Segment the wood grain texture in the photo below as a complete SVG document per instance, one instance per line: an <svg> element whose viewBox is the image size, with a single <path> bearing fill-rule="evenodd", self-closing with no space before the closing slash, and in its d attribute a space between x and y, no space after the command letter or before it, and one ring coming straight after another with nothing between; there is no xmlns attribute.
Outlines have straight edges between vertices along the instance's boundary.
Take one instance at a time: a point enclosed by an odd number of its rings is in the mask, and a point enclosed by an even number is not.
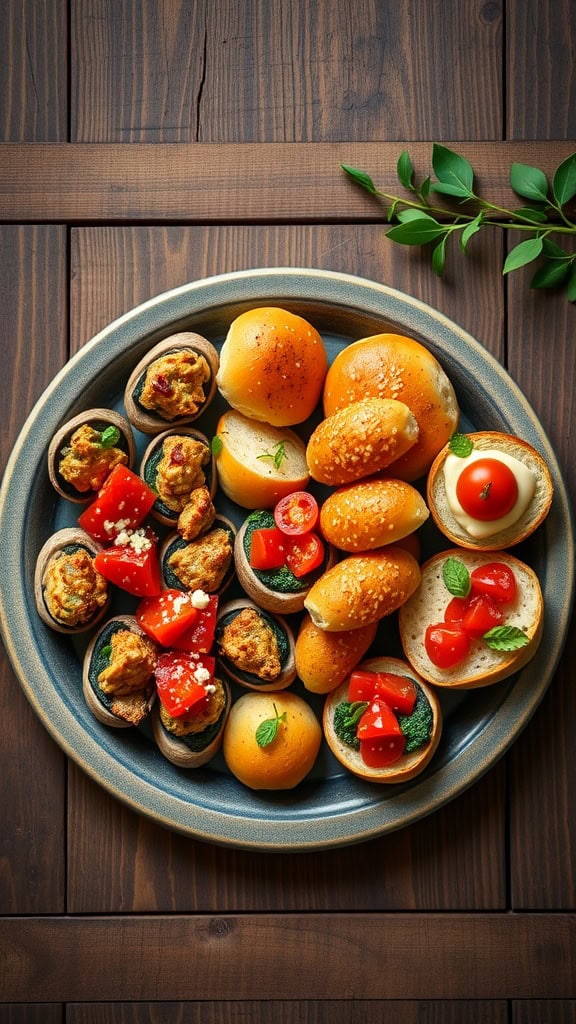
<svg viewBox="0 0 576 1024"><path fill-rule="evenodd" d="M0 820L3 826L0 847L0 913L54 913L64 910L64 805L65 759L32 712L10 668L5 650L0 648L0 714L3 723L2 770L0 777ZM1 226L0 231L0 333L3 339L3 373L11 387L2 389L0 401L1 433L1 469L5 467L13 442L31 406L67 357L65 278L66 234L57 227L31 227Z"/></svg>
<svg viewBox="0 0 576 1024"><path fill-rule="evenodd" d="M303 915L154 916L150 917L4 919L0 933L0 954L6 969L0 980L0 998L6 1001L47 1001L254 1000L273 998L279 1000L434 999L575 998L576 917L568 915L418 914L369 915L308 913ZM122 950L122 970L114 970L110 962L111 950Z"/></svg>
<svg viewBox="0 0 576 1024"><path fill-rule="evenodd" d="M573 3L569 0L559 0L554 4L543 3L539 0L517 0L507 5L506 104L506 139L573 139L576 135L576 111L574 100L572 69L576 60L576 26Z"/></svg>
<svg viewBox="0 0 576 1024"><path fill-rule="evenodd" d="M317 142L343 139L386 140L415 137L500 139L501 135L502 83L502 14L498 5L469 0L433 0L412 6L359 0L353 6L321 0L313 4L263 0L217 4L202 0L192 5L176 0L120 0L112 5L102 0L72 4L72 140L82 142Z"/></svg>
<svg viewBox="0 0 576 1024"><path fill-rule="evenodd" d="M432 142L396 143L344 142L324 143L200 144L66 145L0 145L0 220L15 221L113 222L238 223L385 221L387 207L349 180L340 167L341 162L369 173L379 189L397 196L402 190L396 175L397 159L404 148L409 148L420 182L431 173ZM457 150L473 164L478 190L498 205L519 204L508 183L511 162L534 164L549 174L575 150L572 142L559 142L552 146L536 142L494 143L457 142Z"/></svg>
<svg viewBox="0 0 576 1024"><path fill-rule="evenodd" d="M0 142L49 142L66 141L68 124L67 91L67 0L45 0L41 4L35 0L4 0L0 6L0 37L3 42L2 60L0 64Z"/></svg>
<svg viewBox="0 0 576 1024"><path fill-rule="evenodd" d="M64 1008L56 1003L24 1004L6 1004L0 1005L0 1024L62 1024Z"/></svg>

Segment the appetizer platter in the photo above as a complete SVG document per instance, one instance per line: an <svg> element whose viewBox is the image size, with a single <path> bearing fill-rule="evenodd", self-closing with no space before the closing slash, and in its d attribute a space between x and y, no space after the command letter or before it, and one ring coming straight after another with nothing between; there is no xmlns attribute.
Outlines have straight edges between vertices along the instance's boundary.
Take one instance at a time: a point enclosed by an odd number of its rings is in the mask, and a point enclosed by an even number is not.
<svg viewBox="0 0 576 1024"><path fill-rule="evenodd" d="M503 368L465 331L420 301L364 279L309 269L273 268L228 274L185 285L130 311L90 340L60 372L32 410L9 459L0 496L0 527L5 555L0 563L0 613L4 643L21 686L44 725L68 755L111 794L160 824L195 838L247 849L276 850L321 849L356 843L405 826L432 812L471 785L509 748L535 711L554 674L568 628L574 592L574 538L568 498L554 452L533 411ZM411 339L440 372L447 403L457 406L456 418L419 413L418 403L355 393L365 386L351 367L358 342L390 335ZM500 444L507 460L523 445L538 468L537 504L520 474L521 532L514 538L506 496L483 484L512 555L490 542L490 529L474 540L462 528L470 514L460 479L480 474ZM306 323L302 356L281 387L265 384L281 367L264 368L260 380L235 365L254 309L282 309L291 332ZM469 641L490 611L498 628L522 633L522 651L489 681L487 668L430 667L428 626L439 625L444 662L448 643ZM89 546L110 590L82 617L59 603L58 617L44 606L47 570L62 552L85 558ZM111 503L108 516L99 506L98 478L77 483L73 431L87 422L93 426L80 443L110 450L109 480L141 481L144 514L132 523ZM137 722L119 723L113 700L93 701L99 675L114 677L107 660L115 643L157 664L157 697L149 677L139 682ZM365 769L343 746L333 727L344 701L369 743L383 712L398 699L397 713L386 736L400 768ZM212 686L202 707L209 739L202 750L183 743L182 710L174 707L174 684L191 660ZM283 636L286 650L277 683L261 683L238 656L238 636L257 623ZM150 639L163 621L153 603L163 594L172 601L172 620L211 622L219 648L183 645L184 628L158 651ZM279 531L285 542L276 547L276 566L302 582L292 593L263 587L254 549ZM318 496L313 529L323 538L319 553L292 536L290 494ZM182 465L184 443L200 453L194 472L199 501L187 518L169 465ZM217 567L213 585L196 583L184 558L200 534L220 539L210 556ZM395 590L344 608L333 595L352 592L354 575L369 579L394 571ZM174 410L173 363L183 354L197 382L193 404ZM261 465L249 466L255 450L272 465L285 464L274 500L260 503ZM269 732L250 771L239 755L246 734L263 722ZM266 747L278 752L283 782L267 787L257 782ZM144 558L158 543L159 565L125 583L126 555ZM450 487L462 498L453 523L442 533ZM156 365L154 413L144 403L149 365ZM444 466L452 466L454 437L466 444L444 485ZM358 452L375 448L377 459L358 472ZM350 502L366 510L359 521L350 522ZM442 590L448 575L468 588ZM268 405L254 424L254 401ZM395 698L390 687L412 676ZM300 730L301 748L285 740ZM523 632L528 606L535 624ZM70 467L54 462L63 449ZM297 516L313 514L303 500ZM381 508L392 524L382 531ZM428 716L427 736L415 740ZM523 593L515 620L517 584ZM496 576L502 592L492 601ZM398 529L399 508L408 525ZM342 436L355 439L345 452Z"/></svg>

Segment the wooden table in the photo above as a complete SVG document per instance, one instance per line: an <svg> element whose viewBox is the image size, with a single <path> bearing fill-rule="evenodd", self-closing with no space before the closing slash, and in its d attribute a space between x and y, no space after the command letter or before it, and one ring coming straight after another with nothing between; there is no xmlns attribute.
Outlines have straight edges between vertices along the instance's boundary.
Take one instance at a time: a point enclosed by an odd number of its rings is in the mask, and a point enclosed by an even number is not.
<svg viewBox="0 0 576 1024"><path fill-rule="evenodd" d="M575 495L574 422L575 311L562 294L529 291L529 269L503 278L500 265L512 240L495 231L476 238L467 259L454 253L443 282L430 271L428 259L386 240L383 208L345 179L339 163L362 167L384 189L396 191L396 157L408 147L421 178L429 171L432 140L442 142L471 159L483 194L509 201L508 170L514 159L550 172L576 148L573 82L576 30L571 0L420 0L414 3L283 0L114 0L5 0L0 9L4 56L0 71L0 264L2 466L33 403L65 361L105 324L149 297L207 274L286 264L346 271L392 285L429 303L463 326L505 365L541 418ZM213 1021L388 1022L568 1022L576 1019L576 817L574 636L546 696L515 746L480 781L432 816L393 834L340 850L285 854L238 851L184 838L136 815L88 778L53 742L28 705L5 657L1 664L0 901L0 1021L74 1024Z"/></svg>

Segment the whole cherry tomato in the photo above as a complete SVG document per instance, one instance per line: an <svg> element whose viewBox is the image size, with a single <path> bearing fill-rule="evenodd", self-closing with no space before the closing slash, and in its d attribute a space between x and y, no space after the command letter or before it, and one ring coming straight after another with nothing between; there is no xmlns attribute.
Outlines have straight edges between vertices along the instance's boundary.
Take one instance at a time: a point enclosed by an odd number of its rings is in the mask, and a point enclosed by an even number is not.
<svg viewBox="0 0 576 1024"><path fill-rule="evenodd" d="M499 519L507 515L515 505L518 495L518 486L515 475L506 464L497 459L488 457L471 461L461 472L456 485L456 495L463 510L472 518L481 521L491 521Z"/></svg>
<svg viewBox="0 0 576 1024"><path fill-rule="evenodd" d="M425 637L425 647L429 658L436 666L442 669L450 668L456 665L466 657L470 648L470 637L459 624L438 623L427 626Z"/></svg>

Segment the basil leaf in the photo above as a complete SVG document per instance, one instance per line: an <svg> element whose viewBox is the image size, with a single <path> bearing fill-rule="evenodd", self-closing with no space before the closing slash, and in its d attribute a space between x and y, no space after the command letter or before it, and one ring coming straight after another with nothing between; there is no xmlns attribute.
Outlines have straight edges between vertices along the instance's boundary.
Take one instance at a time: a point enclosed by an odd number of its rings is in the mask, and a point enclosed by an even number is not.
<svg viewBox="0 0 576 1024"><path fill-rule="evenodd" d="M533 207L523 207L514 211L516 215L532 221L536 223L543 223L548 221L548 216L544 210Z"/></svg>
<svg viewBox="0 0 576 1024"><path fill-rule="evenodd" d="M518 163L512 163L511 167L510 178L511 185L514 191L523 198L531 200L547 200L548 196L548 182L545 174L540 169Z"/></svg>
<svg viewBox="0 0 576 1024"><path fill-rule="evenodd" d="M342 168L349 177L366 190L372 194L376 194L377 190L370 176L365 172L343 164L340 164Z"/></svg>
<svg viewBox="0 0 576 1024"><path fill-rule="evenodd" d="M103 430L100 437L100 445L104 448L111 448L115 446L120 439L120 431L117 426L110 425Z"/></svg>
<svg viewBox="0 0 576 1024"><path fill-rule="evenodd" d="M400 182L403 186L409 190L413 190L413 186L414 168L408 152L404 149L399 158L397 164L397 175Z"/></svg>
<svg viewBox="0 0 576 1024"><path fill-rule="evenodd" d="M576 154L573 154L561 163L554 174L553 183L553 193L556 200L560 206L564 205L576 195Z"/></svg>
<svg viewBox="0 0 576 1024"><path fill-rule="evenodd" d="M473 442L467 435L457 432L451 436L448 445L451 453L459 457L464 458L469 456L473 449Z"/></svg>
<svg viewBox="0 0 576 1024"><path fill-rule="evenodd" d="M513 270L518 269L528 264L534 260L542 253L543 247L543 239L540 237L535 237L524 241L515 246L509 253L505 261L502 273L506 274Z"/></svg>
<svg viewBox="0 0 576 1024"><path fill-rule="evenodd" d="M482 639L491 649L504 652L516 650L525 646L531 641L526 633L517 626L495 626L483 635Z"/></svg>
<svg viewBox="0 0 576 1024"><path fill-rule="evenodd" d="M448 195L456 198L460 198L465 200L473 197L473 193L469 190L462 186L454 184L441 182L433 182L430 187L432 191L439 193Z"/></svg>
<svg viewBox="0 0 576 1024"><path fill-rule="evenodd" d="M217 434L211 440L210 446L212 455L216 456L220 454L223 448L223 443L221 439Z"/></svg>
<svg viewBox="0 0 576 1024"><path fill-rule="evenodd" d="M433 147L432 162L433 168L440 183L444 186L449 186L460 191L447 193L468 198L473 196L473 187L474 173L471 165L465 158L443 146L435 143ZM437 182L430 186L437 191L442 191L438 186Z"/></svg>
<svg viewBox="0 0 576 1024"><path fill-rule="evenodd" d="M568 283L567 290L567 296L569 301L572 302L576 301L576 267L575 267Z"/></svg>
<svg viewBox="0 0 576 1024"><path fill-rule="evenodd" d="M467 597L470 592L471 586L470 575L464 563L454 557L449 557L443 565L442 573L444 583L450 594L457 597Z"/></svg>
<svg viewBox="0 0 576 1024"><path fill-rule="evenodd" d="M265 747L271 744L277 736L279 726L281 722L286 722L286 711L278 715L275 703L274 705L275 717L268 719L262 721L258 726L255 733L256 743L261 747Z"/></svg>

